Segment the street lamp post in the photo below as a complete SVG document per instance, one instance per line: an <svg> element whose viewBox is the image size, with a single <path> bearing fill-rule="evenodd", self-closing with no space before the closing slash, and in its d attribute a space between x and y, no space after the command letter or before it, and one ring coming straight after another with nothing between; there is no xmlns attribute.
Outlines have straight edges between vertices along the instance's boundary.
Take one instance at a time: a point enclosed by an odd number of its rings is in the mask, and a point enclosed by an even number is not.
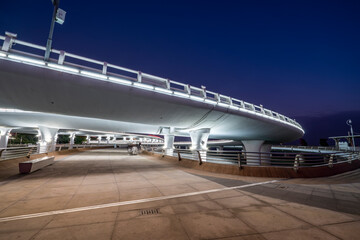
<svg viewBox="0 0 360 240"><path fill-rule="evenodd" d="M51 46L52 44L52 39L55 23L57 10L59 5L60 0L52 0L54 7L50 29L49 36L47 42L45 55L44 60L47 61L49 60Z"/></svg>
<svg viewBox="0 0 360 240"><path fill-rule="evenodd" d="M350 119L346 121L347 125L351 126L350 127L350 131L352 136L352 139L353 151L355 151L355 145L354 136L353 132L352 123L351 119Z"/></svg>
<svg viewBox="0 0 360 240"><path fill-rule="evenodd" d="M52 39L55 25L55 21L56 22L60 24L63 24L65 17L66 12L59 8L59 6L60 0L51 0L54 6L54 10L53 13L52 18L49 35L47 42L45 54L44 59L46 61L50 60L49 59L52 42Z"/></svg>

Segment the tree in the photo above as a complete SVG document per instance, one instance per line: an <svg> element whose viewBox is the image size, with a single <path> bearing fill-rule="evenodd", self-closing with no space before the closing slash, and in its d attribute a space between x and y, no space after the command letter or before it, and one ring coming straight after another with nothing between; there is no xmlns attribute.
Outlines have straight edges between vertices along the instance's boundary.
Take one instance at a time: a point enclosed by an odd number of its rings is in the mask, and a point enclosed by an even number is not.
<svg viewBox="0 0 360 240"><path fill-rule="evenodd" d="M74 143L77 144L82 144L85 140L86 142L86 136L75 136Z"/></svg>
<svg viewBox="0 0 360 240"><path fill-rule="evenodd" d="M58 135L57 142L60 144L65 144L70 142L70 138L69 135Z"/></svg>
<svg viewBox="0 0 360 240"><path fill-rule="evenodd" d="M36 144L38 140L38 137L34 134L30 134L14 133L16 134L12 134L13 139L11 140L12 144Z"/></svg>

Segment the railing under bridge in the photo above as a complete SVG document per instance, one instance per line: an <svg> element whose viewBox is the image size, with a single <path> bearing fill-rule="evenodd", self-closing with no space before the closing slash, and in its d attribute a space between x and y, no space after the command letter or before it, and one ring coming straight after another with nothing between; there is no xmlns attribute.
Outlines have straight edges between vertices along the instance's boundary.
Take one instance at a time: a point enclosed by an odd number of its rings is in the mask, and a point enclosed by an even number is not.
<svg viewBox="0 0 360 240"><path fill-rule="evenodd" d="M71 149L86 148L110 147L114 147L114 144L75 144L70 146L70 144L59 144L54 147L55 146L43 146L35 145L16 147L0 148L0 161L4 160L8 160L18 158L25 157L29 157L32 155L42 153L46 153L54 151L59 151Z"/></svg>
<svg viewBox="0 0 360 240"><path fill-rule="evenodd" d="M325 166L332 167L335 165L346 162L351 163L356 160L360 160L360 152L336 152L334 151L330 153L315 152L252 152L238 151L222 150L218 151L202 150L194 150L174 149L173 151L169 151L159 148L145 148L145 150L160 154L170 156L177 157L180 162L183 159L198 161L200 165L206 162L221 164L235 165L240 167L245 166L251 166L268 167L270 166L286 168L293 168L296 172L299 168Z"/></svg>
<svg viewBox="0 0 360 240"><path fill-rule="evenodd" d="M4 148L0 149L0 160L6 160L10 159L19 158L27 156L30 157L30 155L38 153L38 149L37 146L29 146L25 147L14 147Z"/></svg>

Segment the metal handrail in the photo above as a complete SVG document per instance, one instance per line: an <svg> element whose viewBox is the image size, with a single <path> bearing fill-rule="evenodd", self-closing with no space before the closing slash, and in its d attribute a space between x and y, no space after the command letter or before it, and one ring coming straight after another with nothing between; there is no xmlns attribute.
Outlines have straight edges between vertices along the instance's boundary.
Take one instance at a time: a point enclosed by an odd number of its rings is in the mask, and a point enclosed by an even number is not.
<svg viewBox="0 0 360 240"><path fill-rule="evenodd" d="M5 160L24 157L29 157L34 154L45 153L46 153L50 152L53 147L54 146L49 145L45 146L35 145L30 145L32 146L20 147L14 147L0 148L0 161ZM109 147L114 145L112 144L75 144L71 146L73 149L82 148ZM65 150L70 148L70 144L56 144L54 149L53 150L56 151L60 151L65 149Z"/></svg>
<svg viewBox="0 0 360 240"><path fill-rule="evenodd" d="M23 157L29 156L33 154L37 153L37 147L35 146L30 146L26 147L20 147L2 148L0 150L0 160L6 160Z"/></svg>
<svg viewBox="0 0 360 240"><path fill-rule="evenodd" d="M275 145L277 146L272 146L276 148L293 149L303 149L320 150L335 150L333 151L339 150L335 147L331 146L301 146L285 145Z"/></svg>
<svg viewBox="0 0 360 240"><path fill-rule="evenodd" d="M296 128L304 133L301 125L294 120L265 108L234 98L209 91L204 88L199 88L182 83L127 68L77 55L63 51L52 49L51 52L58 55L58 59L52 59L48 62L43 61L43 56L31 54L32 55L29 59L29 53L14 50L10 47L14 44L25 46L34 49L45 51L46 47L14 39L8 36L0 36L0 40L3 40L3 51L0 51L0 58L9 60L18 61L23 63L58 71L62 71L78 75L82 75L104 81L110 81L125 85L129 85L146 90L153 91L158 93L171 95L173 96L206 103L225 108L228 110L240 111L276 121L289 125ZM65 63L65 59L71 58L98 65L102 68L98 69L92 67L76 64L66 61ZM110 67L127 73L136 74L136 78L129 77L108 71ZM18 56L27 56L28 59L19 60ZM157 81L165 86L159 85L154 85L152 81ZM172 84L180 87L179 89L171 87ZM151 80L150 84L146 79ZM202 95L196 94L196 91Z"/></svg>
<svg viewBox="0 0 360 240"><path fill-rule="evenodd" d="M288 152L248 152L244 151L222 150L218 151L208 150L200 150L174 149L170 155L163 148L145 148L145 150L161 154L164 156L168 155L179 158L178 160L186 159L198 161L200 165L204 162L209 162L223 164L236 165L240 167L248 165L248 166L271 167L293 168L296 172L300 168L325 166L332 167L337 164L346 162L350 163L356 160L360 160L360 152L336 152L330 153Z"/></svg>

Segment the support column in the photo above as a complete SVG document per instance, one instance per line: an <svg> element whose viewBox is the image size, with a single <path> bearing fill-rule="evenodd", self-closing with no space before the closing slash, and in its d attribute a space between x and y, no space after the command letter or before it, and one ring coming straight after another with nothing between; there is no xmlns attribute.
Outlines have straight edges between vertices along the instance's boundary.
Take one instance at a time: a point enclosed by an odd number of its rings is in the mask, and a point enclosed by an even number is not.
<svg viewBox="0 0 360 240"><path fill-rule="evenodd" d="M167 149L173 149L174 147L174 140L175 136L173 135L164 135L164 147L162 148Z"/></svg>
<svg viewBox="0 0 360 240"><path fill-rule="evenodd" d="M101 136L99 136L97 137L98 143L99 145L101 142Z"/></svg>
<svg viewBox="0 0 360 240"><path fill-rule="evenodd" d="M196 157L201 157L201 159L204 163L206 161L207 151L206 153L207 147L207 143L210 132L210 129L208 128L202 128L204 129L199 129L191 131L190 130L190 135L192 144L190 148L190 150L195 150L199 151L200 155L198 156L193 156ZM197 153L193 153L196 155L197 155Z"/></svg>
<svg viewBox="0 0 360 240"><path fill-rule="evenodd" d="M76 133L71 133L69 137L70 141L69 144L70 144L69 149L73 149L74 141L76 135L74 134Z"/></svg>
<svg viewBox="0 0 360 240"><path fill-rule="evenodd" d="M191 149L194 150L207 150L207 145L208 137L210 133L210 129L208 128L204 128L202 129L201 129L190 131L190 135L192 144Z"/></svg>
<svg viewBox="0 0 360 240"><path fill-rule="evenodd" d="M39 126L39 130L41 138L42 139L38 141L38 151L39 153L43 153L55 151L56 145L57 135L58 129L54 128L50 128L42 126Z"/></svg>
<svg viewBox="0 0 360 240"><path fill-rule="evenodd" d="M269 144L265 142L266 143L263 143L260 149L261 155L260 154L261 161L261 165L265 165L267 166L271 165L271 159L270 161L271 157L271 149L273 144Z"/></svg>
<svg viewBox="0 0 360 240"><path fill-rule="evenodd" d="M266 144L264 140L244 140L240 141L242 142L245 148L246 157L247 165L268 165L270 164L269 157L270 157L268 153L271 151L271 144Z"/></svg>
<svg viewBox="0 0 360 240"><path fill-rule="evenodd" d="M0 148L7 148L8 142L9 134L11 130L10 128L0 128Z"/></svg>
<svg viewBox="0 0 360 240"><path fill-rule="evenodd" d="M163 149L165 150L165 154L168 155L173 155L174 145L174 139L175 137L174 132L174 128L172 127L163 127L161 133L163 134L164 138L164 144ZM152 139L152 142L154 142L154 139Z"/></svg>
<svg viewBox="0 0 360 240"><path fill-rule="evenodd" d="M88 135L87 134L86 139L87 144L90 144L90 136Z"/></svg>
<svg viewBox="0 0 360 240"><path fill-rule="evenodd" d="M168 155L173 155L174 145L174 140L175 136L173 135L166 134L165 136L164 134L164 144L163 149L165 150L165 154Z"/></svg>
<svg viewBox="0 0 360 240"><path fill-rule="evenodd" d="M167 155L171 155L172 156L174 152L174 144L175 134L174 136L175 129L172 127L165 127L163 128L162 128L161 132L164 136L164 144L163 149L165 150L165 154ZM152 142L156 142L155 139L152 139Z"/></svg>

